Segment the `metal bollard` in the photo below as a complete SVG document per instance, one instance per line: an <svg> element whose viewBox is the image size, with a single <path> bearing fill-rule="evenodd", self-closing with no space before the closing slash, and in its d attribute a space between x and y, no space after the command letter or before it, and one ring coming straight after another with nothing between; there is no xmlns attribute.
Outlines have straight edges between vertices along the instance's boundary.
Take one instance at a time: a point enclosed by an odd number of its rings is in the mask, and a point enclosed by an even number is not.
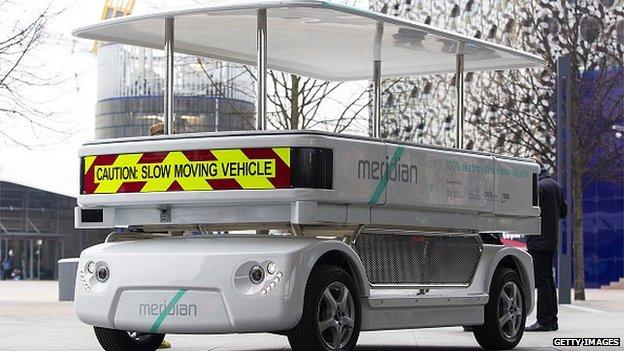
<svg viewBox="0 0 624 351"><path fill-rule="evenodd" d="M76 277L78 268L78 258L68 258L66 259L62 259L58 261L58 275L59 297L59 301L73 301L74 299Z"/></svg>

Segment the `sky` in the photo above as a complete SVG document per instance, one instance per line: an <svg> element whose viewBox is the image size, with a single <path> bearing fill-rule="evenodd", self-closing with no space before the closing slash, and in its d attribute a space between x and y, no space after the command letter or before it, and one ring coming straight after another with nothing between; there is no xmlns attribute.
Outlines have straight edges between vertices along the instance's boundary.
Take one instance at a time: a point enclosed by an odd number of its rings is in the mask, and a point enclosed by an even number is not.
<svg viewBox="0 0 624 351"><path fill-rule="evenodd" d="M43 7L52 4L52 10L58 12L47 25L45 39L28 58L26 64L33 72L43 77L53 72L55 79L60 82L51 87L34 87L23 92L40 108L53 113L54 125L61 132L49 132L35 127L24 121L0 120L0 128L11 131L11 135L25 145L15 145L0 140L0 179L43 189L70 196L78 196L79 178L79 162L77 151L81 144L94 138L94 119L96 99L97 65L95 54L91 53L92 42L74 38L70 35L73 29L99 21L104 0L57 0L53 2L39 1L31 1L19 2L8 10L3 9L3 18L9 18L10 26L37 15ZM170 7L171 2L152 0L137 0L134 14L151 12ZM195 5L203 0L176 0L175 7L183 7ZM0 25L0 39L7 36L1 31L8 27ZM356 5L365 6L365 1L357 0Z"/></svg>
<svg viewBox="0 0 624 351"><path fill-rule="evenodd" d="M56 81L61 81L53 86L37 87L23 91L23 95L32 100L32 104L43 110L52 112L53 125L62 133L51 133L31 126L24 121L16 121L4 120L0 125L4 130L11 130L11 135L29 147L13 145L9 142L0 143L0 179L33 186L67 195L78 195L78 160L76 151L79 145L86 140L93 138L96 77L95 56L89 52L90 44L72 39L70 32L73 28L96 21L100 15L101 7L100 1L61 0L54 3L53 12L62 12L52 17L45 32L45 38L23 65L39 76L45 76L53 72ZM37 15L45 1L25 1L10 9L2 16L16 22L21 18L25 21ZM6 33L1 33L0 37L6 37Z"/></svg>

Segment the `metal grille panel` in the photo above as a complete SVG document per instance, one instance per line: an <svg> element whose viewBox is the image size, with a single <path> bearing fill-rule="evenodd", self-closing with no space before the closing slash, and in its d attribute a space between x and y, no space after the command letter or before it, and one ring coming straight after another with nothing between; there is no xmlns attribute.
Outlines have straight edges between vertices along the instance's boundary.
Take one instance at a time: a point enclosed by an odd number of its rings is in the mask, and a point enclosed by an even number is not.
<svg viewBox="0 0 624 351"><path fill-rule="evenodd" d="M471 282L480 259L482 250L481 241L477 235L413 235L379 234L366 232L359 235L354 247L361 260L371 284L382 285L395 285L399 284L414 285L467 285Z"/></svg>

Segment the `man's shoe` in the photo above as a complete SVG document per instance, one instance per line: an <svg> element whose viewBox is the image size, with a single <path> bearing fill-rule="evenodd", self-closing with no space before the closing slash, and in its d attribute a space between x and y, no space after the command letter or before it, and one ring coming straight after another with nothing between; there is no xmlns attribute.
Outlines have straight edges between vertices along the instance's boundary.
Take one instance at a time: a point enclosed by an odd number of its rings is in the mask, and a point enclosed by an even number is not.
<svg viewBox="0 0 624 351"><path fill-rule="evenodd" d="M161 344L158 348L159 349L166 349L171 348L171 344L165 340L163 340Z"/></svg>
<svg viewBox="0 0 624 351"><path fill-rule="evenodd" d="M558 322L555 322L551 324L551 326L550 330L553 331L557 331L559 329L558 326Z"/></svg>
<svg viewBox="0 0 624 351"><path fill-rule="evenodd" d="M538 331L550 331L552 330L550 325L543 325L538 322L537 322L532 325L527 327L525 327L525 331L529 332Z"/></svg>

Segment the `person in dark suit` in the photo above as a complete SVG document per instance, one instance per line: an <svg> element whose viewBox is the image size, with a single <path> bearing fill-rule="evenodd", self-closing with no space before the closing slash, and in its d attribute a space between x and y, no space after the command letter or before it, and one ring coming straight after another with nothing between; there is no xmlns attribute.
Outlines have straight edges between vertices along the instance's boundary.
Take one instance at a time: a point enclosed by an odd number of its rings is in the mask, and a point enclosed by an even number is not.
<svg viewBox="0 0 624 351"><path fill-rule="evenodd" d="M548 172L541 160L537 159L536 161L540 166L539 183L539 204L541 211L541 236L528 236L527 244L528 252L532 255L535 277L535 285L537 289L537 322L525 328L526 331L558 331L558 320L557 315L558 311L556 289L553 274L553 261L557 248L559 220L565 218L567 214L567 204L564 199L562 187Z"/></svg>

